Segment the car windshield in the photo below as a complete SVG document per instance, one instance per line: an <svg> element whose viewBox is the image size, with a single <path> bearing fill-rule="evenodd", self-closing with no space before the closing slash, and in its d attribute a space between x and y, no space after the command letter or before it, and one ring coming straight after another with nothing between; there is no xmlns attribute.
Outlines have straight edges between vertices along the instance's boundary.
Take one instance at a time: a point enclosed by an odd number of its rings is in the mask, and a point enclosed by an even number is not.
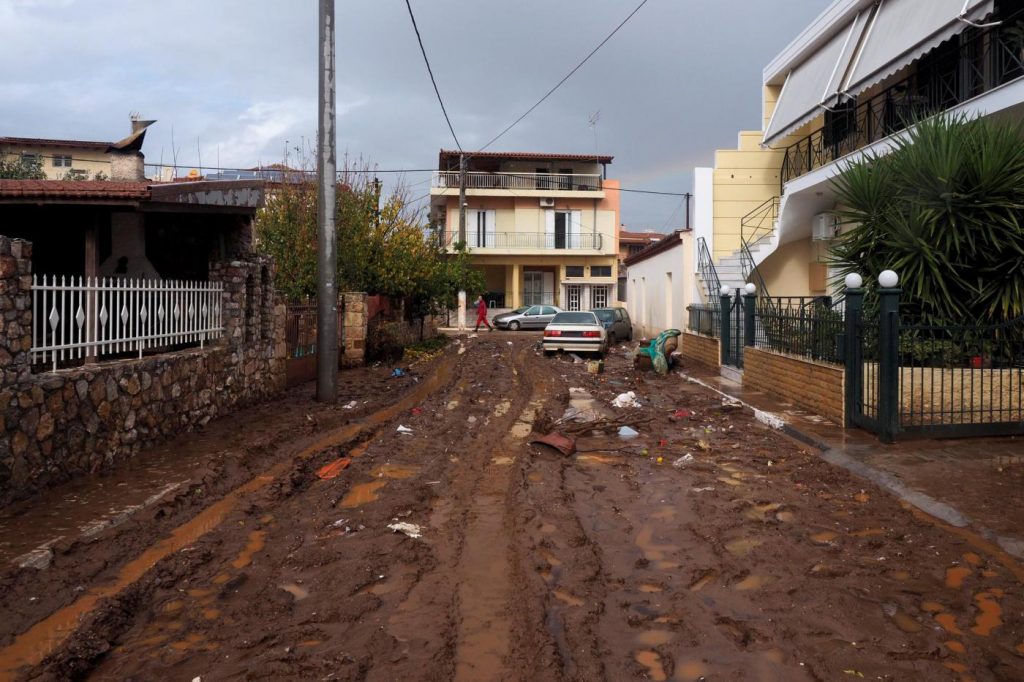
<svg viewBox="0 0 1024 682"><path fill-rule="evenodd" d="M523 306L518 308L513 311L513 314L522 314L530 308L530 306Z"/></svg>
<svg viewBox="0 0 1024 682"><path fill-rule="evenodd" d="M591 312L563 312L556 314L552 321L552 324L597 324L597 320L595 314Z"/></svg>
<svg viewBox="0 0 1024 682"><path fill-rule="evenodd" d="M592 311L601 321L606 322L613 322L615 318L614 310L608 309L599 309Z"/></svg>

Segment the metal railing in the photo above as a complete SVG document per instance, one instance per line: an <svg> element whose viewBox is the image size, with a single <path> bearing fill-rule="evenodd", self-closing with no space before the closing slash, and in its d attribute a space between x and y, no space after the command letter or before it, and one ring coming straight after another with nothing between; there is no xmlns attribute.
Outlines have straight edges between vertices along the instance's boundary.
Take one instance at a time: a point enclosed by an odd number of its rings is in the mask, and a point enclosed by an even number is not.
<svg viewBox="0 0 1024 682"><path fill-rule="evenodd" d="M720 304L715 303L709 304L693 304L687 307L688 318L687 329L692 332L715 338L720 338L721 320Z"/></svg>
<svg viewBox="0 0 1024 682"><path fill-rule="evenodd" d="M757 348L811 360L839 364L844 362L844 350L845 318L841 302L835 305L829 297L782 297L773 299L759 299L755 317L753 346Z"/></svg>
<svg viewBox="0 0 1024 682"><path fill-rule="evenodd" d="M222 335L222 283L216 282L68 277L42 276L41 280L32 275L33 314L31 359L33 364L51 365L54 371L61 365L107 356L134 353L141 357L146 349L193 344L201 345Z"/></svg>
<svg viewBox="0 0 1024 682"><path fill-rule="evenodd" d="M469 249L543 249L566 250L601 250L603 246L603 233L587 232L571 232L563 234L556 234L544 232L491 232L484 235L467 234ZM445 245L453 245L458 239L458 231L446 231L444 235Z"/></svg>
<svg viewBox="0 0 1024 682"><path fill-rule="evenodd" d="M317 345L317 304L316 299L308 298L301 301L289 302L286 307L285 330L286 352L288 358L297 358L315 354Z"/></svg>
<svg viewBox="0 0 1024 682"><path fill-rule="evenodd" d="M780 198L776 196L764 202L741 219L741 246L740 253L741 271L745 281L752 282L757 286L758 295L763 298L770 297L766 282L758 269L750 249L761 240L769 237L773 234L779 214Z"/></svg>
<svg viewBox="0 0 1024 682"><path fill-rule="evenodd" d="M1024 75L1024 22L1019 14L990 29L969 28L957 38L922 58L913 74L866 100L846 107L839 106L826 114L826 125L786 148L781 173L782 188L788 182L908 127L917 121L944 111Z"/></svg>
<svg viewBox="0 0 1024 682"><path fill-rule="evenodd" d="M466 173L466 189L483 189L557 191L600 191L604 188L601 174L520 173L502 172L483 172L474 171ZM432 177L432 188L456 189L460 188L460 171L435 171Z"/></svg>
<svg viewBox="0 0 1024 682"><path fill-rule="evenodd" d="M720 295L721 285L715 266L714 261L704 238L700 236L697 240L698 254L698 268L701 279L705 286L707 295L706 301L711 302L717 302Z"/></svg>

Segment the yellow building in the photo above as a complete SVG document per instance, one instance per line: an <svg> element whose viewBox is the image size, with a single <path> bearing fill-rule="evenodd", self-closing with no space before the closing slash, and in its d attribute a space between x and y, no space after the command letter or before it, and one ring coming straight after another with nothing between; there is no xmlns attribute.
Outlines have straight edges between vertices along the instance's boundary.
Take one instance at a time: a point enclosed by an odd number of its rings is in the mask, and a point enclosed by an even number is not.
<svg viewBox="0 0 1024 682"><path fill-rule="evenodd" d="M475 152L467 154L465 234L460 234L459 188L460 184L460 152L442 150L432 184L432 219L442 227L445 243L451 248L461 241L469 247L473 264L485 275L488 305L498 308L514 308L525 305L550 304L577 311L616 303L619 214L619 183L604 176L613 157L566 154Z"/></svg>
<svg viewBox="0 0 1024 682"><path fill-rule="evenodd" d="M143 157L141 151L146 129L155 121L144 121L133 118L131 122L131 135L117 142L10 137L0 137L0 156L6 160L19 159L37 161L49 180L87 180L100 179L143 180Z"/></svg>
<svg viewBox="0 0 1024 682"><path fill-rule="evenodd" d="M714 296L720 286L738 287L750 280L772 296L804 296L830 293L835 284L827 265L830 241L837 235L836 202L832 182L846 162L870 153L885 153L911 120L944 112L976 116L1021 117L1024 102L1024 50L1019 35L1024 22L1023 3L1006 0L836 0L765 67L761 85L762 117L760 130L741 132L736 149L716 151L714 167L695 169L695 230L702 296Z"/></svg>

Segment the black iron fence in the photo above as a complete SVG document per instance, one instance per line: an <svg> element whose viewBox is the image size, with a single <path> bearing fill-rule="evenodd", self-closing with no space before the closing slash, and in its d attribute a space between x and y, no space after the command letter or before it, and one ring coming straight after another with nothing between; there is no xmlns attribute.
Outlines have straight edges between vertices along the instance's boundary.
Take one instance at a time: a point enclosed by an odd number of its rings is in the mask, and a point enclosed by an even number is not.
<svg viewBox="0 0 1024 682"><path fill-rule="evenodd" d="M845 322L842 303L834 304L829 297L808 298L779 298L758 300L753 322L753 347L791 355L809 360L841 364L844 360L844 348Z"/></svg>
<svg viewBox="0 0 1024 682"><path fill-rule="evenodd" d="M687 307L688 319L687 329L692 332L706 336L717 338L720 336L721 324L721 314L719 306L714 304L695 304Z"/></svg>
<svg viewBox="0 0 1024 682"><path fill-rule="evenodd" d="M286 307L285 338L287 358L297 358L315 354L317 337L317 306L316 299L309 298L299 301L289 302Z"/></svg>

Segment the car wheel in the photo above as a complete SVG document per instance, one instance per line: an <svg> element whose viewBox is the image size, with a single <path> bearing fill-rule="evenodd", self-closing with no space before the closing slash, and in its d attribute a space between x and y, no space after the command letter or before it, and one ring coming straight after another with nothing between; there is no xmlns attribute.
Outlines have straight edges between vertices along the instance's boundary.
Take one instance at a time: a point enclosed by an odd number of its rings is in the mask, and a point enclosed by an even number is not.
<svg viewBox="0 0 1024 682"><path fill-rule="evenodd" d="M514 321L510 322L508 326L511 331L518 331L521 327L521 325L519 321Z"/></svg>

